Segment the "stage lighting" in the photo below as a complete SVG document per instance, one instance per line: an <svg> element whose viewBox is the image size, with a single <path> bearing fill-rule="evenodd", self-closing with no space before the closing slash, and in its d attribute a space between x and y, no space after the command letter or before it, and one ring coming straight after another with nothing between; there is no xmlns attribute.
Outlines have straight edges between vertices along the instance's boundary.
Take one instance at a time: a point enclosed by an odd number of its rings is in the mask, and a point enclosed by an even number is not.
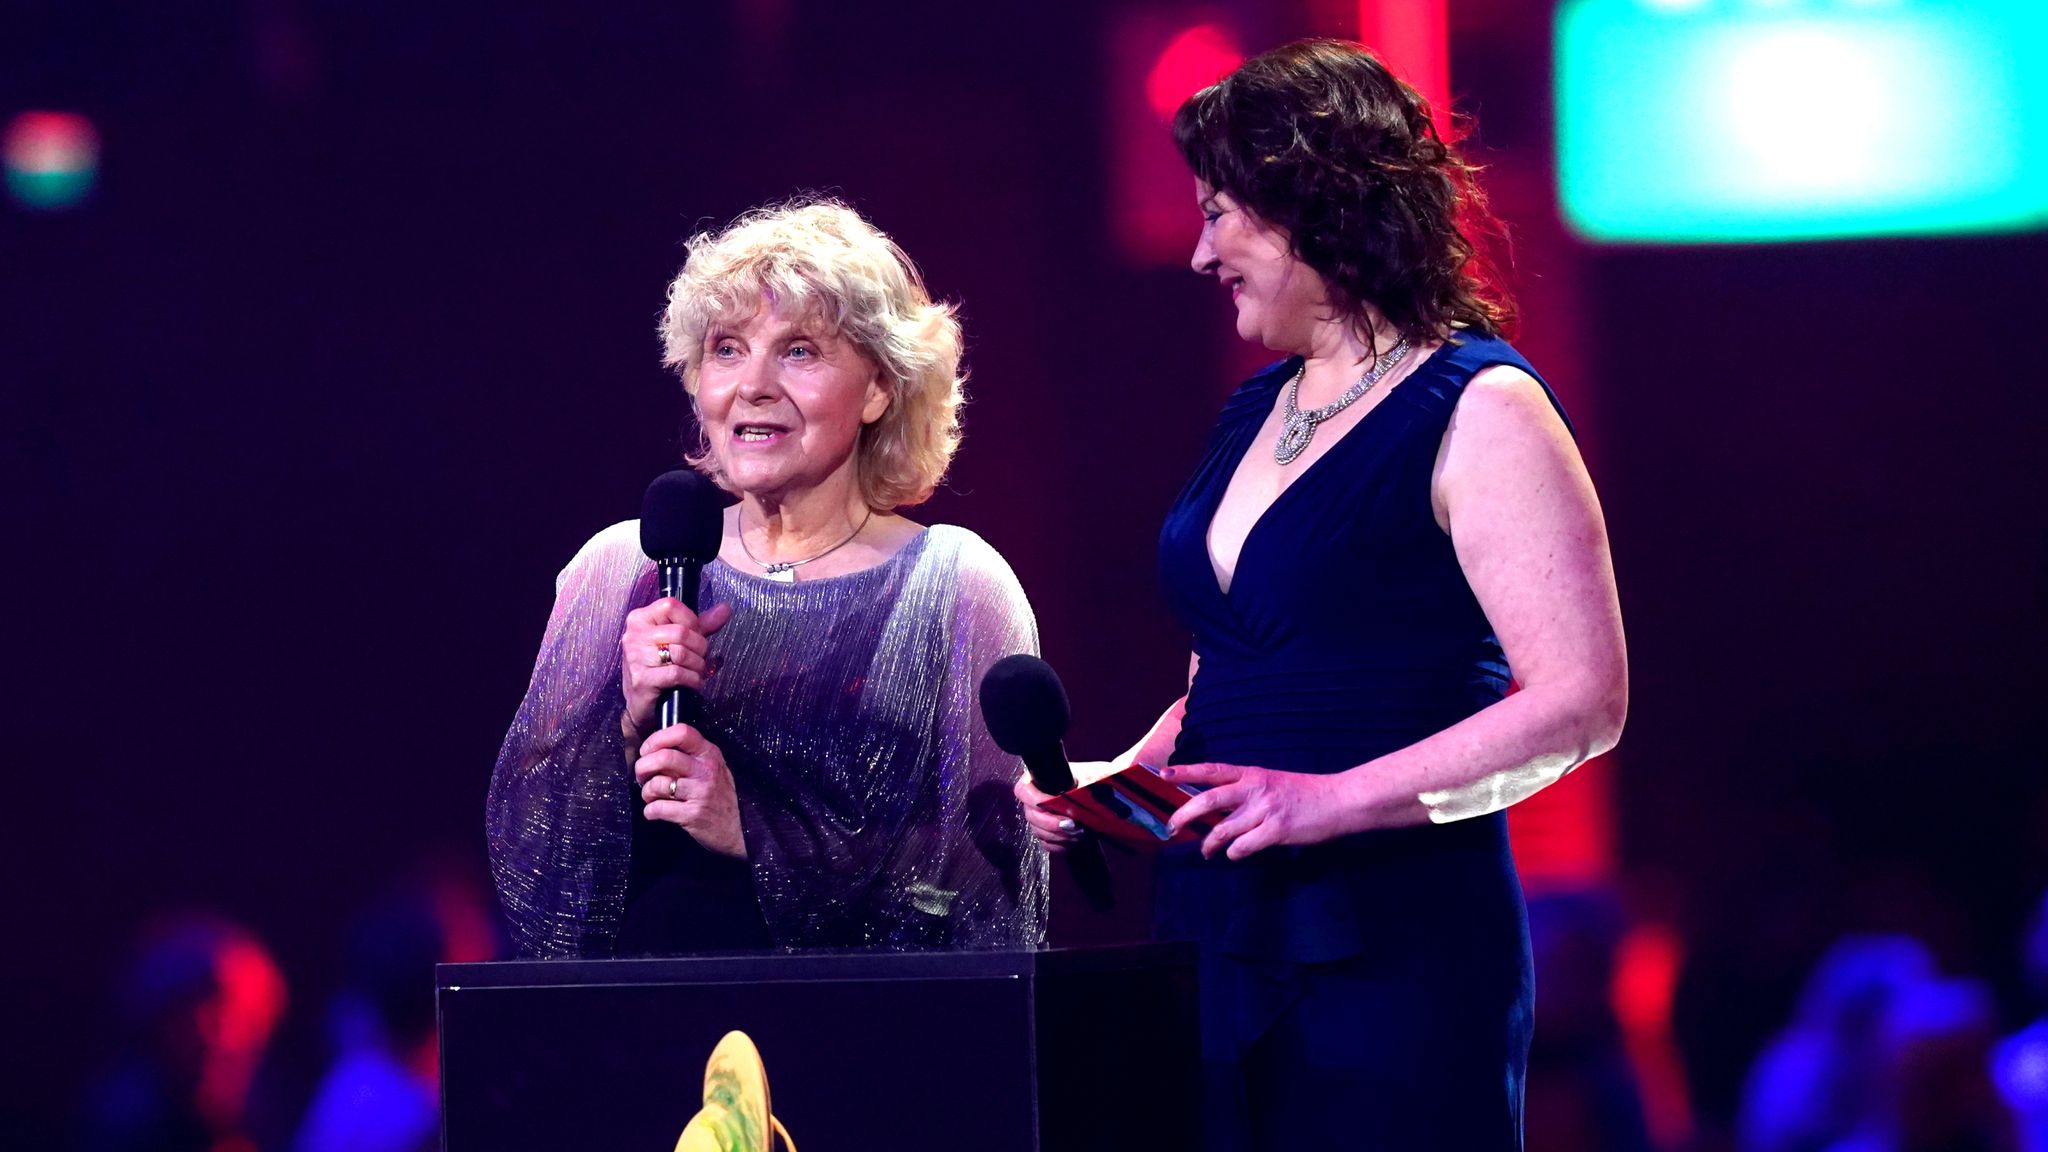
<svg viewBox="0 0 2048 1152"><path fill-rule="evenodd" d="M1113 21L1106 37L1104 102L1100 136L1109 184L1110 236L1123 260L1137 267L1184 267L1196 241L1202 219L1195 204L1193 179L1176 150L1167 124L1186 97L1223 77L1244 58L1229 29L1215 23L1184 23L1167 10L1134 9Z"/></svg>
<svg viewBox="0 0 2048 1152"><path fill-rule="evenodd" d="M1243 60L1243 55L1226 31L1216 25L1202 24L1188 29L1177 36L1161 51L1146 79L1147 102L1161 122L1169 122L1187 96L1213 83L1234 69Z"/></svg>
<svg viewBox="0 0 2048 1152"><path fill-rule="evenodd" d="M2028 57L2048 36L2048 7L2035 0L1567 0L1558 9L1556 45L1558 176L1566 221L1585 240L1620 243L1709 243L2027 230L2048 225L2048 78Z"/></svg>
<svg viewBox="0 0 2048 1152"><path fill-rule="evenodd" d="M6 186L16 203L33 211L60 211L78 205L90 194L97 178L100 137L86 117L70 112L28 111L17 115L8 126L0 152L4 154Z"/></svg>

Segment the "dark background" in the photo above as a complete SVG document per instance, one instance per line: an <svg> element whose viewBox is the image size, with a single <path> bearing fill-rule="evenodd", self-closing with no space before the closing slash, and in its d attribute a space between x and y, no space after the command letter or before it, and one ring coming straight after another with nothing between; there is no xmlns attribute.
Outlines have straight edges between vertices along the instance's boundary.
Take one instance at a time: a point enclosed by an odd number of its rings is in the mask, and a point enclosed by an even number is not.
<svg viewBox="0 0 2048 1152"><path fill-rule="evenodd" d="M92 116L106 148L95 198L66 215L0 211L0 451L10 652L4 694L7 1015L0 1130L50 1131L99 1053L107 981L139 921L168 907L215 907L252 925L276 948L294 990L280 1051L309 1061L341 923L365 899L434 859L481 871L482 789L529 670L557 570L598 528L633 515L646 480L678 459L683 396L658 363L654 321L686 234L802 188L838 191L898 239L964 316L973 375L967 442L948 485L917 517L972 527L1010 558L1039 612L1045 648L1076 698L1075 753L1119 751L1180 691L1187 641L1158 601L1151 559L1157 526L1242 366L1223 295L1183 269L1122 260L1109 231L1108 37L1138 5L768 4L434 6L386 0L119 5L29 0L0 22L0 112L59 106ZM1921 933L1954 970L1991 976L2017 1015L2013 936L2048 875L2048 796L2035 716L2048 587L2043 378L2029 347L2048 245L2042 236L1612 252L1550 241L1542 6L1454 2L1453 85L1511 194L1530 346L1573 404L1608 511L1631 647L1635 705L1614 774L1626 900L1681 927L1693 960L1678 1011L1772 1025L1817 949L1851 927ZM1252 51L1330 26L1309 4L1151 7L1171 20L1223 19ZM1122 863L1123 910L1105 920L1058 902L1055 939L1074 943L1136 934L1144 870Z"/></svg>

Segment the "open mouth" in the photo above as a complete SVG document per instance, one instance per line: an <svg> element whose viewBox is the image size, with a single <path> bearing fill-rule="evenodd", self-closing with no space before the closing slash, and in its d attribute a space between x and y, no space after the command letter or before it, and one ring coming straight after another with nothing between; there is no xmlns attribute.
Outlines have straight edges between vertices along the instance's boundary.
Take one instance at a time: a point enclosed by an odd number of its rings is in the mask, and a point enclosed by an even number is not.
<svg viewBox="0 0 2048 1152"><path fill-rule="evenodd" d="M1223 278L1222 284L1234 298L1239 294L1242 288L1243 281L1241 277L1230 276Z"/></svg>
<svg viewBox="0 0 2048 1152"><path fill-rule="evenodd" d="M743 443L767 443L779 439L788 431L781 426L748 423L734 426L733 438Z"/></svg>

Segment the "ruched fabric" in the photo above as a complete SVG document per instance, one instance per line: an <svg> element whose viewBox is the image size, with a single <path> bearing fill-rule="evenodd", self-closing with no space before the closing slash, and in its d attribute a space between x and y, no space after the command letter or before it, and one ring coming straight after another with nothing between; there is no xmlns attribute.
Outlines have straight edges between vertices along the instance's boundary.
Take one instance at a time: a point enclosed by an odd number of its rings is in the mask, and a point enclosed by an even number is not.
<svg viewBox="0 0 2048 1152"><path fill-rule="evenodd" d="M1158 933L1201 942L1214 1147L1284 1147L1276 1133L1352 1138L1341 1147L1516 1149L1533 986L1526 915L1501 812L1456 823L1358 834L1317 846L1268 849L1237 863L1176 850L1160 862L1156 908ZM1301 361L1282 361L1242 385L1224 405L1206 454L1164 523L1160 545L1161 582L1200 659L1173 759L1323 774L1348 770L1440 732L1504 697L1512 677L1500 645L1432 512L1431 482L1438 451L1463 387L1482 369L1503 364L1536 373L1503 341L1464 336L1437 349L1282 492L1249 532L1226 594L1213 576L1207 529L1245 452L1272 450L1255 436ZM1299 1085L1314 1083L1338 1100L1305 1100ZM1338 1018L1356 1024L1348 1031L1313 1024Z"/></svg>

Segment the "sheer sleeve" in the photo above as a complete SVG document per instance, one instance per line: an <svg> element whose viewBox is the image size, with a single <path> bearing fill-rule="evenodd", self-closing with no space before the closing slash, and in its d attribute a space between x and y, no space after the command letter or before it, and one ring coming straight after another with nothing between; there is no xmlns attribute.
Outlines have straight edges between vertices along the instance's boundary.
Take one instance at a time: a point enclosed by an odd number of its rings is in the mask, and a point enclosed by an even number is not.
<svg viewBox="0 0 2048 1152"><path fill-rule="evenodd" d="M487 798L487 835L491 869L519 956L545 958L610 955L622 912L635 805L620 726L623 703L619 679L618 644L627 611L654 595L653 567L639 552L632 521L609 528L588 542L557 580L557 595L529 686L499 753Z"/></svg>
<svg viewBox="0 0 2048 1152"><path fill-rule="evenodd" d="M948 812L947 876L942 886L957 893L949 914L954 947L1036 947L1043 944L1048 913L1049 858L1038 840L1030 835L1011 789L1023 769L1020 759L998 748L985 729L978 704L978 687L984 673L996 661L1011 654L1040 652L1035 618L1019 581L1001 555L977 536L963 531L955 596L951 611L951 652L940 721L941 780L960 781L948 790L962 798L958 809Z"/></svg>

